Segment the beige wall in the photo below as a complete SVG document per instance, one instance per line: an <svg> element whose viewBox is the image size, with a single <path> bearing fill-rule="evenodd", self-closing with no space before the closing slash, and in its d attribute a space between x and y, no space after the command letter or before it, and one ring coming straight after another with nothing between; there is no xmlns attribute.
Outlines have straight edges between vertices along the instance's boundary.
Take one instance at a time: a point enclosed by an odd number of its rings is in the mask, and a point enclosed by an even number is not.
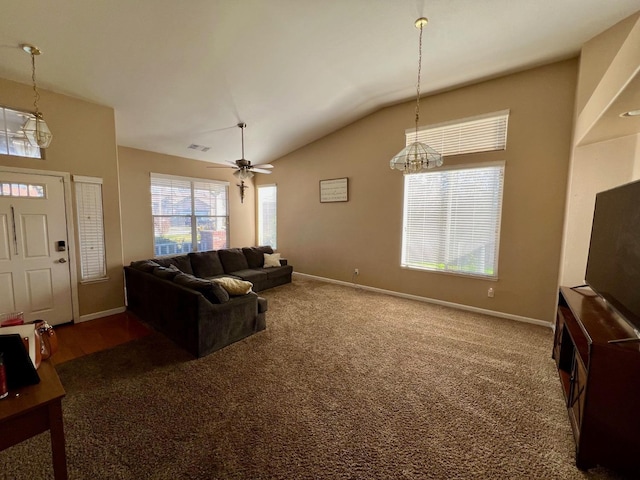
<svg viewBox="0 0 640 480"><path fill-rule="evenodd" d="M134 260L149 258L154 256L153 245L153 227L151 215L150 172L196 178L220 180L229 182L230 238L230 246L237 247L254 245L255 239L255 207L254 190L251 180L245 182L250 188L246 189L244 203L241 203L239 189L232 168L206 168L210 163L124 147L118 147L122 209L122 221L124 252L124 263L127 264Z"/></svg>
<svg viewBox="0 0 640 480"><path fill-rule="evenodd" d="M66 96L40 90L41 98L39 105L54 136L51 146L47 149L45 160L0 155L0 167L14 167L61 172L79 175L99 177L103 179L104 212L106 232L105 237L108 281L79 285L78 290L80 315L88 315L106 311L123 306L122 250L121 237L114 113L112 108L96 105ZM33 92L31 86L0 79L0 105L30 112L33 108ZM76 260L79 270L79 259L76 254Z"/></svg>
<svg viewBox="0 0 640 480"><path fill-rule="evenodd" d="M360 269L359 282L369 286L551 322L554 318L565 197L577 71L577 60L569 60L426 98L421 103L421 124L428 124L506 109L511 109L507 151L445 159L449 163L506 160L499 270L498 282L400 268L403 188L403 174L389 169L389 159L403 147L405 129L412 126L414 101L383 109L276 161L273 176L256 179L260 183L276 183L278 187L278 250L291 261L296 271L351 282L354 266ZM349 202L319 204L318 180L349 177ZM495 298L487 298L488 287L494 287Z"/></svg>
<svg viewBox="0 0 640 480"><path fill-rule="evenodd" d="M638 108L635 104L620 104L619 100L633 97L628 90L636 85L633 80L640 68L640 13L636 13L585 43L581 54L578 84L578 100L568 189L560 284L569 286L582 284L584 280L596 193L640 178L640 134L630 134L628 126L634 119L619 119L618 114L624 111L623 107ZM606 131L611 140L587 144L580 144L595 131ZM615 108L613 115L606 110Z"/></svg>
<svg viewBox="0 0 640 480"><path fill-rule="evenodd" d="M614 26L585 43L581 51L580 75L577 88L576 107L577 112L581 112L593 95L627 39L629 34L640 18L640 12L625 19ZM615 96L618 92L609 92L609 96Z"/></svg>

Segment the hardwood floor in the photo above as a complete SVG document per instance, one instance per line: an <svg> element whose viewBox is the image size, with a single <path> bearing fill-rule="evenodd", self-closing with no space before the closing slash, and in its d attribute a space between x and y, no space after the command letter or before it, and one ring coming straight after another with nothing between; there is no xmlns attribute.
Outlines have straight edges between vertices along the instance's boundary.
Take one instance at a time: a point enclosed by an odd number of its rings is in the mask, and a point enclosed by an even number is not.
<svg viewBox="0 0 640 480"><path fill-rule="evenodd" d="M152 330L140 321L131 313L127 311L123 313L81 323L61 325L54 327L58 340L59 347L57 352L52 358L54 364L59 364L88 354L107 349L126 342L148 335Z"/></svg>

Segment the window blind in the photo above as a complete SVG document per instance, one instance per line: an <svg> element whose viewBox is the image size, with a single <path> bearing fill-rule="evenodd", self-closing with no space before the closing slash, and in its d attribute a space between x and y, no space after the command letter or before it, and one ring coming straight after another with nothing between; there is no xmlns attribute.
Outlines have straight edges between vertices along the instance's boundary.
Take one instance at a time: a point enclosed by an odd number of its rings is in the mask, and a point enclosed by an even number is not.
<svg viewBox="0 0 640 480"><path fill-rule="evenodd" d="M405 176L402 258L401 265L405 267L486 277L497 277L497 265L504 171L504 162L497 164L433 171Z"/></svg>
<svg viewBox="0 0 640 480"><path fill-rule="evenodd" d="M106 278L106 265L104 231L102 187L102 179L89 177L74 176L74 180L76 192L76 202L81 270L81 281L88 281Z"/></svg>
<svg viewBox="0 0 640 480"><path fill-rule="evenodd" d="M444 156L449 156L472 153L502 150L506 149L509 110L456 120L419 129L417 133L417 141L425 143L433 148ZM408 145L416 140L416 130L406 130L406 140Z"/></svg>
<svg viewBox="0 0 640 480"><path fill-rule="evenodd" d="M264 185L258 187L258 245L269 245L275 250L277 246L277 185Z"/></svg>

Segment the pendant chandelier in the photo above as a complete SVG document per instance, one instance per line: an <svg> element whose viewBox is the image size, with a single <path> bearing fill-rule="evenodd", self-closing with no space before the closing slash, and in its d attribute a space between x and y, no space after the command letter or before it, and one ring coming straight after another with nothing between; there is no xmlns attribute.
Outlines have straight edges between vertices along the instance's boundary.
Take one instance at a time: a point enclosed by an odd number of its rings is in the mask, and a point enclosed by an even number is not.
<svg viewBox="0 0 640 480"><path fill-rule="evenodd" d="M428 18L422 17L415 21L415 26L420 30L419 43L419 48L418 71L416 89L415 126L415 133L414 142L408 145L391 159L390 164L390 168L402 171L406 174L416 173L443 165L443 159L442 155L426 144L418 141L418 128L420 112L420 87L421 75L422 53L422 38L423 28L428 22Z"/></svg>
<svg viewBox="0 0 640 480"><path fill-rule="evenodd" d="M41 148L47 148L50 144L53 136L43 117L38 107L38 103L40 96L36 85L35 62L35 56L42 54L39 48L29 44L22 44L21 47L23 50L31 55L32 71L32 77L34 96L34 105L35 111L34 115L29 118L23 127L23 131L30 145Z"/></svg>

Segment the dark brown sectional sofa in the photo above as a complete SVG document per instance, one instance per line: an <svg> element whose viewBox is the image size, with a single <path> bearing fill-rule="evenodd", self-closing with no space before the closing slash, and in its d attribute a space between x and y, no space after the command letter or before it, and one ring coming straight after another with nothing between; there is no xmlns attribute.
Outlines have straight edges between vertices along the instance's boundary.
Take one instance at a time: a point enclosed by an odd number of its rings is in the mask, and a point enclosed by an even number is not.
<svg viewBox="0 0 640 480"><path fill-rule="evenodd" d="M195 356L201 357L266 328L267 300L253 293L291 282L293 268L283 259L279 267L264 268L264 253L273 254L271 247L263 246L200 252L136 261L124 267L126 284L127 308ZM243 295L230 295L219 285L211 280L219 277L231 277L251 282L253 291Z"/></svg>

